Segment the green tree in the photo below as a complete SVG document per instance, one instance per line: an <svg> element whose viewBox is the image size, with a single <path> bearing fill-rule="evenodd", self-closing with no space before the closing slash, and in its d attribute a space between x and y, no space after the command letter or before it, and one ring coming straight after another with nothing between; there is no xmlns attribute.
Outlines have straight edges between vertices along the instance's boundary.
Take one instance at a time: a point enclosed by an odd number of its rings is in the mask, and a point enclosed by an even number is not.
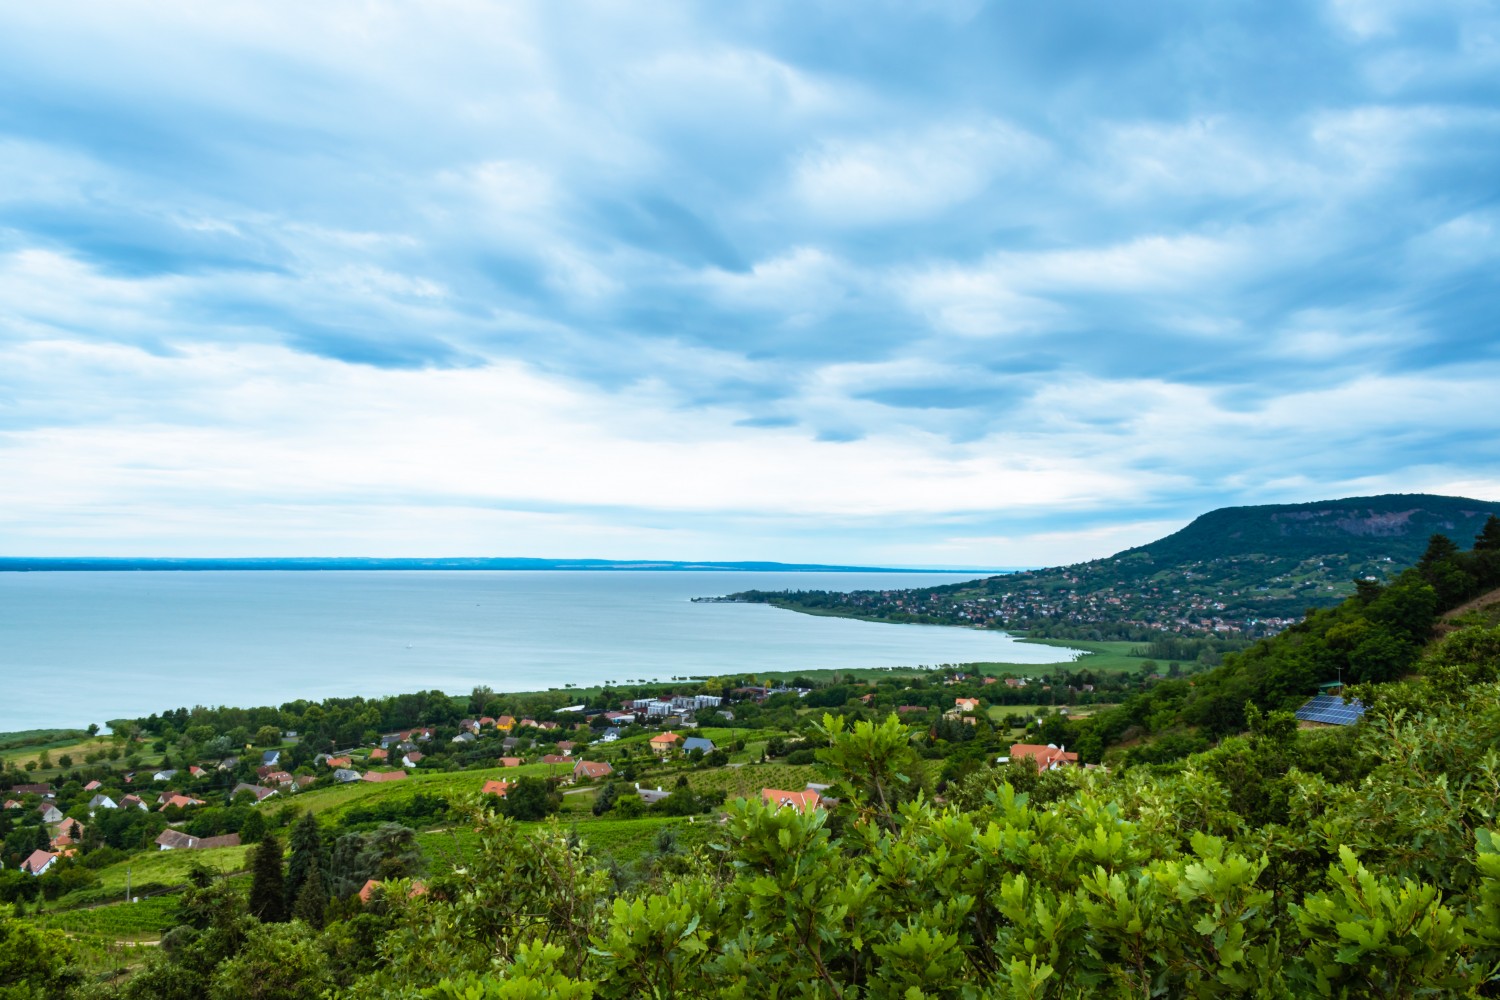
<svg viewBox="0 0 1500 1000"><path fill-rule="evenodd" d="M285 884L282 861L283 855L280 843L276 837L268 836L253 850L252 871L252 882L249 899L249 911L262 922L273 923L284 921L286 917Z"/></svg>
<svg viewBox="0 0 1500 1000"><path fill-rule="evenodd" d="M498 804L497 811L506 816L519 821L532 821L539 820L557 811L561 806L561 796L547 779L534 777L524 777L519 779Z"/></svg>
<svg viewBox="0 0 1500 1000"><path fill-rule="evenodd" d="M213 1000L318 1000L331 984L326 956L318 946L314 930L300 923L259 926L251 934L239 953L221 965L213 975L210 995Z"/></svg>
<svg viewBox="0 0 1500 1000"><path fill-rule="evenodd" d="M265 837L267 830L266 822L262 813L257 810L251 809L241 824L239 831L242 843L249 844L257 844ZM242 793L249 795L253 793Z"/></svg>
<svg viewBox="0 0 1500 1000"><path fill-rule="evenodd" d="M318 823L315 816L309 812L302 815L293 826L289 840L289 853L286 883L287 910L291 910L298 899L305 881L311 872L322 867L323 851L322 840ZM319 882L320 889L324 883L320 877Z"/></svg>

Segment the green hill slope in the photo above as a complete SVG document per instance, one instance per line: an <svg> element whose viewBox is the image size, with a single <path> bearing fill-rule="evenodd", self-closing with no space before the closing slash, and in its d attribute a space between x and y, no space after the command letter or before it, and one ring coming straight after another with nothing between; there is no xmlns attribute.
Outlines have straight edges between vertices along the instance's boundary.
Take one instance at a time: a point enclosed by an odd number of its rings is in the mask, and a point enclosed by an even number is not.
<svg viewBox="0 0 1500 1000"><path fill-rule="evenodd" d="M762 602L796 610L895 621L1001 628L1060 638L1149 640L1164 634L1256 638L1275 633L1302 619L1308 609L1332 606L1354 591L1354 579L1388 580L1418 560L1432 534L1444 534L1462 548L1470 547L1489 515L1500 515L1500 503L1420 494L1394 494L1297 504L1224 508L1202 515L1180 531L1152 543L1097 560L930 588L855 592L742 592L729 599Z"/></svg>

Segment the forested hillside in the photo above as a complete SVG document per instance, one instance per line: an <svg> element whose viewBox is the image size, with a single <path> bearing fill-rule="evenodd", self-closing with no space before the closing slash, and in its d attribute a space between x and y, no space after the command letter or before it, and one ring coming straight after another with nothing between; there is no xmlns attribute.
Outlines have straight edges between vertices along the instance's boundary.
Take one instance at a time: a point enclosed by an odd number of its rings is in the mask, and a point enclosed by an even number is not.
<svg viewBox="0 0 1500 1000"><path fill-rule="evenodd" d="M1171 536L1100 560L937 587L880 591L741 592L726 599L769 603L789 609L889 621L963 625L1026 631L1032 635L1058 638L1147 640L1163 633L1253 638L1274 634L1302 619L1308 609L1332 606L1353 592L1355 580L1387 581L1418 560L1432 534L1442 534L1464 549L1471 545L1488 515L1500 514L1500 503L1415 494L1378 496L1303 504L1224 508L1205 514Z"/></svg>
<svg viewBox="0 0 1500 1000"><path fill-rule="evenodd" d="M627 873L602 834L522 821L509 803L458 794L449 804L468 849L458 859L411 881L415 844L388 827L334 837L324 816L310 810L282 833L269 828L253 853L251 890L202 870L179 900L175 928L125 978L86 976L73 962L74 941L23 916L0 919L0 987L8 997L214 998L516 1000L523 998L946 998L1495 996L1500 957L1500 609L1481 601L1454 617L1440 614L1492 589L1500 575L1500 520L1489 521L1472 553L1434 537L1414 568L1189 681L1153 684L1120 707L1143 733L1106 768L1037 769L1028 758L999 763L983 721L954 714L911 728L893 714L857 719L862 698L846 685L844 710L808 717L800 736L830 789L806 810L736 795L689 826L691 838ZM1302 729L1287 710L1330 670L1346 672L1369 711L1352 727ZM1119 723L1108 711L1088 720L1048 719L1082 736ZM365 903L353 891L356 871L383 879ZM1171 743L1186 733L1205 742L1197 753Z"/></svg>

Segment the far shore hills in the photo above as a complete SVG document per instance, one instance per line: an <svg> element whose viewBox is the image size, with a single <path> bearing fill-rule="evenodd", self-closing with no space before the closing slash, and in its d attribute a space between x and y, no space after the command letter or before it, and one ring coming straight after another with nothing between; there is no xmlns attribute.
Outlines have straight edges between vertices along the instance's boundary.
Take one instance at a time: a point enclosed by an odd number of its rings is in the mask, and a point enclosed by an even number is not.
<svg viewBox="0 0 1500 1000"><path fill-rule="evenodd" d="M874 567L751 561L705 561L454 557L416 558L314 557L216 558L98 557L0 557L0 572L115 571L366 571L378 570L491 571L663 571L704 572L990 574L1014 571L1009 569L981 568Z"/></svg>

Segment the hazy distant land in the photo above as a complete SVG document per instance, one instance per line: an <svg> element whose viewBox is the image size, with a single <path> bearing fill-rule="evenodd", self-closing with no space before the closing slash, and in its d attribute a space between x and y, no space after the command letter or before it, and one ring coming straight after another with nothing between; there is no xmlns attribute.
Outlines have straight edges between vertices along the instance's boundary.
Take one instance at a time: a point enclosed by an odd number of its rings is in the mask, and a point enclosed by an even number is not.
<svg viewBox="0 0 1500 1000"><path fill-rule="evenodd" d="M664 560L630 560L462 557L448 558L373 558L351 557L325 558L124 558L97 557L0 557L0 572L41 571L241 571L267 570L286 571L392 570L571 571L796 572L842 573L947 573L1004 572L996 569L961 569L903 568L784 563L763 561L695 562Z"/></svg>

